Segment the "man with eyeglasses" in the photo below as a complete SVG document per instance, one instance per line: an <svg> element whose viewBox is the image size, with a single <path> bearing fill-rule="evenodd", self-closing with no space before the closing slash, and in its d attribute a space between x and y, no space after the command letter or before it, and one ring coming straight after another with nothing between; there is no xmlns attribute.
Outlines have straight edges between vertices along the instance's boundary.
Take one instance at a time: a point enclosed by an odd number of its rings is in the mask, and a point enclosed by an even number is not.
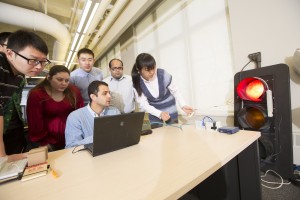
<svg viewBox="0 0 300 200"><path fill-rule="evenodd" d="M110 89L112 98L111 101L111 105L118 108L121 112L122 113L129 113L134 111L135 109L134 93L133 88L132 77L123 73L123 63L120 59L114 58L109 62L109 66L110 72L111 75L103 80L105 82L108 84Z"/></svg>
<svg viewBox="0 0 300 200"><path fill-rule="evenodd" d="M0 35L0 52L4 52L5 54L6 50L6 49L8 38L11 34L11 32L1 32Z"/></svg>
<svg viewBox="0 0 300 200"><path fill-rule="evenodd" d="M36 76L51 62L47 59L48 49L46 44L39 36L32 32L20 30L10 34L7 45L7 49L5 53L0 52L0 157L8 155L8 160L19 159L26 155L20 154L26 149L26 142L24 134L24 126L20 104L22 96L22 91L25 84L25 75L30 76Z"/></svg>
<svg viewBox="0 0 300 200"><path fill-rule="evenodd" d="M103 75L101 70L100 69L93 66L95 61L94 59L94 55L93 51L87 48L83 48L78 51L77 55L79 66L80 67L72 72L71 71L70 83L71 83L79 88L82 96L84 100L84 104L87 105L89 102L88 88L89 84L95 80L101 81L103 79Z"/></svg>

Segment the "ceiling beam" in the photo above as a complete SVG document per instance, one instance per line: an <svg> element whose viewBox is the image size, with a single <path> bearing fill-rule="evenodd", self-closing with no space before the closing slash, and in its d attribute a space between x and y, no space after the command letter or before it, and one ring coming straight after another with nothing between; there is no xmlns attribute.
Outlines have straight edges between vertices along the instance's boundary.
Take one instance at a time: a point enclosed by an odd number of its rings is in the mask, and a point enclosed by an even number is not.
<svg viewBox="0 0 300 200"><path fill-rule="evenodd" d="M107 34L103 35L99 43L97 43L97 44L93 50L95 55L96 60L100 58L105 52L109 50L114 43L119 40L119 38L132 24L136 22L140 16L150 8L155 2L160 1L158 0L139 0L137 1L130 1L127 6L126 8L116 20L106 33Z"/></svg>

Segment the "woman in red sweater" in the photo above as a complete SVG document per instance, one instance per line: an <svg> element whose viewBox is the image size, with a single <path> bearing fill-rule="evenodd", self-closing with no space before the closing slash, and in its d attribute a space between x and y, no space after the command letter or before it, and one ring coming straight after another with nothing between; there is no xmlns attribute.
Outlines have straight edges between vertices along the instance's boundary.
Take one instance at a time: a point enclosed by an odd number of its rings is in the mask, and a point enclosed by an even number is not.
<svg viewBox="0 0 300 200"><path fill-rule="evenodd" d="M48 146L48 150L51 151L62 149L65 147L65 131L66 119L71 112L83 106L84 104L80 91L77 87L69 83L70 77L70 72L64 65L55 65L50 69L49 73L43 81L30 90L27 101L27 109L28 131L29 140L34 143L38 143L33 146Z"/></svg>

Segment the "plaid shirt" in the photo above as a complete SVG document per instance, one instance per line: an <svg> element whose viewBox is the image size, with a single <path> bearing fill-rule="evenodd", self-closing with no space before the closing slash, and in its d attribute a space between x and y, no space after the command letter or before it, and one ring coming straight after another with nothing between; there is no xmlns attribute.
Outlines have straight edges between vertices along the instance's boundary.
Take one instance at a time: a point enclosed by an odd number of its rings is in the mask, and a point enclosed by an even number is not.
<svg viewBox="0 0 300 200"><path fill-rule="evenodd" d="M0 116L4 116L4 135L6 131L12 127L23 126L24 121L23 121L21 108L20 104L22 96L22 91L25 84L25 80L24 75L14 75L14 74L8 61L5 54L0 52ZM21 120L22 124L19 124Z"/></svg>

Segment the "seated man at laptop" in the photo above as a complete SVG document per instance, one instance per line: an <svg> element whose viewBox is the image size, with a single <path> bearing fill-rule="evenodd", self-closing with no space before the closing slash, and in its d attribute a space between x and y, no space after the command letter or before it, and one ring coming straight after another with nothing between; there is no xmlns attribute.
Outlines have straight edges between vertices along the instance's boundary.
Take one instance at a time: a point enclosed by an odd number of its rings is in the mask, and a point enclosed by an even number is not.
<svg viewBox="0 0 300 200"><path fill-rule="evenodd" d="M110 106L111 97L109 88L106 82L98 81L92 81L88 87L88 92L90 103L84 107L71 112L67 119L65 132L66 148L68 148L89 143L93 143L93 135L94 121L94 117L98 117L108 115L117 115L121 113L117 108Z"/></svg>

